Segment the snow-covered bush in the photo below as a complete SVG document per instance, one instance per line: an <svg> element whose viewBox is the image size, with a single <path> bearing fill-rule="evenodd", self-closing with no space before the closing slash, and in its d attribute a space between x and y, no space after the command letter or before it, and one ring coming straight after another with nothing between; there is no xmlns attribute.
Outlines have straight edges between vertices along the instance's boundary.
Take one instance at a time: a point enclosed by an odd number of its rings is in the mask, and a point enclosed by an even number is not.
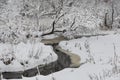
<svg viewBox="0 0 120 80"><path fill-rule="evenodd" d="M97 33L97 28L93 29L95 28L90 28L79 25L80 26L75 27L71 28L73 29L69 28L68 29L64 31L63 35L69 39L72 39L84 36L85 35L93 35Z"/></svg>
<svg viewBox="0 0 120 80"><path fill-rule="evenodd" d="M0 56L0 60L6 65L12 64L11 63L15 58L14 52L11 45L7 44L8 45L0 45L0 49L1 47L0 52L1 50Z"/></svg>
<svg viewBox="0 0 120 80"><path fill-rule="evenodd" d="M73 27L76 28L76 27L80 27L79 29L81 29L81 31L84 31L84 28L93 28L95 29L100 27L100 24L104 26L103 24L104 24L105 15L106 13L108 14L106 20L107 18L107 25L111 25L112 9L112 2L111 0L107 1L101 0L90 0L92 1L86 0L48 0L24 0L7 0L3 1L3 0L1 1L0 5L1 14L0 15L0 25L5 28L6 27L11 27L12 31L14 31L15 34L19 34L15 31L13 30L18 29L18 31L23 31L27 33L30 31L30 30L35 32L38 31L45 33L51 31L52 28L52 24L56 18L54 17L56 16L59 18L62 14L66 14L61 18L59 19L55 25L55 30L60 30L69 29L71 24L72 23L74 18L76 17L75 23ZM118 16L119 12L119 0L115 0L113 3L114 11L114 18L116 18ZM59 15L55 13L58 11L59 12ZM59 11L59 9L61 9L60 12ZM1 4L1 3L5 3L3 4ZM85 26L83 27L80 26ZM76 32L78 32L77 30ZM81 33L80 34L81 36Z"/></svg>
<svg viewBox="0 0 120 80"><path fill-rule="evenodd" d="M116 29L120 28L120 16L116 17L118 18L115 18L113 25L112 25L114 29Z"/></svg>

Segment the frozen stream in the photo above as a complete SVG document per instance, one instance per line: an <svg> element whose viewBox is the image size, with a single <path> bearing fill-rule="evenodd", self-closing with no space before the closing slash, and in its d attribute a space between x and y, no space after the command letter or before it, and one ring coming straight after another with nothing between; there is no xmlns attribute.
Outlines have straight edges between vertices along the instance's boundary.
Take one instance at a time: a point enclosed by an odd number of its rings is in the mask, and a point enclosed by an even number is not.
<svg viewBox="0 0 120 80"><path fill-rule="evenodd" d="M58 60L56 61L42 66L42 65L37 66L39 67L34 67L34 68L19 72L3 72L2 74L3 78L8 79L14 79L18 78L19 79L23 77L21 76L27 77L31 77L36 76L40 71L40 75L47 75L52 73L55 72L62 70L62 69L70 67L71 62L70 57L66 54L55 49L56 45L52 45L54 49L54 51L58 56Z"/></svg>

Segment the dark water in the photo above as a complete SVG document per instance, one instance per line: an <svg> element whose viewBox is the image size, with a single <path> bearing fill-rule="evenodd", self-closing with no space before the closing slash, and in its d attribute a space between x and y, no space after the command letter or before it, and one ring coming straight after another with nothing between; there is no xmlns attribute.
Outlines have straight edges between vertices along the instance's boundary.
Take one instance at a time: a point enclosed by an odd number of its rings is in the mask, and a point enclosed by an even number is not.
<svg viewBox="0 0 120 80"><path fill-rule="evenodd" d="M3 78L8 79L12 79L10 78L14 79L18 78L18 79L22 78L22 72L4 72L3 73L2 72Z"/></svg>
<svg viewBox="0 0 120 80"><path fill-rule="evenodd" d="M58 60L54 62L47 64L43 66L41 66L39 65L37 70L37 67L27 70L26 70L23 72L4 72L2 73L3 77L3 78L8 79L20 79L23 77L21 76L27 77L31 77L36 76L40 71L40 75L47 75L61 70L65 68L68 68L70 66L71 62L70 57L67 55L55 49L56 45L52 45L56 54L58 55Z"/></svg>

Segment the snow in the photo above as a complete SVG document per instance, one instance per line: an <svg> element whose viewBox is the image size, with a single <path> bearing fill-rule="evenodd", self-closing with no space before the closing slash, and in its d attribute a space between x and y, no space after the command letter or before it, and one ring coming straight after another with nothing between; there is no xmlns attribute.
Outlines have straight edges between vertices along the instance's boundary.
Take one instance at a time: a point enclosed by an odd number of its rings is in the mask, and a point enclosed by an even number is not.
<svg viewBox="0 0 120 80"><path fill-rule="evenodd" d="M58 36L54 34L50 34L50 35L43 36L43 39L52 39L58 37Z"/></svg>
<svg viewBox="0 0 120 80"><path fill-rule="evenodd" d="M58 72L56 72L47 76L38 75L34 77L30 78L22 77L24 78L20 80L82 80L80 79L85 80L119 80L120 78L119 72L117 73L113 71L114 66L113 62L114 62L115 53L116 53L118 58L117 57L117 62L116 64L119 69L119 61L120 53L119 55L120 49L120 44L119 39L120 41L120 35L118 34L110 34L112 35L101 36L85 38L85 37L80 39L76 39L67 41L64 41L60 42L59 46L64 49L67 50L71 51L71 52L80 56L81 58L81 63L84 63L79 68L67 68L62 70ZM92 58L95 63L88 61ZM16 79L11 79L14 80L18 80ZM83 62L87 62L85 63Z"/></svg>
<svg viewBox="0 0 120 80"><path fill-rule="evenodd" d="M119 69L120 62L119 64L120 58L119 60L120 54L119 55L120 49L120 44L119 39L120 41L120 35L118 34L110 34L112 35L102 36L93 37L85 38L85 37L80 39L76 39L68 41L64 41L59 44L59 47L60 45L63 49L71 51L71 52L76 54L80 56L81 58L81 63L88 62L93 63L91 64L96 64L92 67L94 68L93 70L92 72L96 71L95 72L95 76L96 75L98 76L98 77L102 75L103 78L104 74L99 74L97 75L97 71L99 73L101 73L99 72L104 70L101 70L106 67L107 67L107 69L110 68L112 69L109 69L112 75L113 74L115 74L111 71L113 70L112 68L114 65L114 61L115 61L117 62L115 63L118 67ZM88 64L88 70L87 69L83 71L89 71L93 69L91 69L89 67L91 66L89 65ZM110 76L112 77L111 80L115 80L114 79L112 76L113 75ZM94 70L95 69L100 70L101 71L99 71ZM73 75L79 74L81 73L76 73ZM118 60L115 60L115 55L117 59ZM95 67L95 66L99 67L98 69L96 68ZM98 66L104 66L103 68ZM120 76L118 76L118 79L120 79ZM88 80L90 79L86 79L84 80ZM82 76L84 75L82 74L81 74ZM95 80L97 79L92 79ZM106 72L106 68L105 70ZM91 72L90 74L92 74ZM101 78L100 80L102 80Z"/></svg>
<svg viewBox="0 0 120 80"><path fill-rule="evenodd" d="M38 38L34 40L40 41L41 40L40 36L44 33L51 31L54 16L53 15L47 16L41 16L45 14L51 13L57 10L53 10L52 6L47 1L41 0L26 0L28 1L22 0L1 0L0 5L0 12L1 10L0 17L0 42L4 42L0 44L0 72L11 71L21 71L35 67L39 65L41 65L52 62L57 60L57 56L53 50L51 46L47 46L42 43L36 43L32 42L37 35L39 37ZM110 31L106 32L106 33L111 35L101 36L99 36L86 38L86 37L79 39L75 39L68 41L64 41L60 42L59 46L66 50L68 50L75 54L77 54L81 59L81 63L85 63L83 65L78 68L74 69L75 68L68 68L58 72L52 74L47 76L42 76L40 75L35 77L29 78L22 78L25 80L35 80L39 79L44 80L53 80L52 76L56 78L54 79L61 80L90 80L89 74L90 76L91 74L93 78L97 76L100 77L101 75L104 76L103 71L107 70L114 74L112 71L115 65L120 66L120 41L119 43L120 38L120 34L113 34L115 32L114 30L112 35ZM64 30L64 29L68 30L68 33L64 34L62 34L71 39L75 37L77 35L82 35L87 34L85 35L97 34L97 31L99 31L100 27L100 25L103 26L105 15L107 13L108 13L107 22L108 26L113 26L111 25L112 1L114 4L114 11L115 9L113 27L119 27L120 23L119 24L120 7L119 5L120 1L118 0L105 0L65 0L61 11L60 14L67 12L67 14L56 23L55 28L55 29L60 30ZM105 76L105 80L119 80L120 78L119 74L115 74L115 76L109 76L111 77ZM51 0L50 3L52 2L52 5L54 5L55 9L58 9L60 5L58 4L57 0ZM44 36L43 39L52 39L58 36L54 35L50 35L48 36ZM75 23L73 26L73 32L70 30L71 22L72 24L75 17ZM28 43L26 36L28 34L32 35L31 39ZM12 59L11 64L7 65L3 63L8 61ZM13 35L13 31L18 37L17 39L17 37ZM68 3L72 3L73 2L72 6ZM24 66L20 64L23 62ZM16 42L16 44L10 44L13 43ZM78 28L74 30L77 26ZM100 33L102 34L102 32L98 32ZM25 6L28 5L28 7Z"/></svg>
<svg viewBox="0 0 120 80"><path fill-rule="evenodd" d="M95 74L93 73L98 74L103 70L110 70L108 69L112 67L110 66L102 65L88 64L90 63L86 64L80 67L81 68L76 68L70 69L72 68L65 69L61 71L57 72L47 76L42 76L42 75L30 78L27 78L23 77L23 80L36 80L37 77L39 79L37 80L42 80L40 79L45 80L54 80L51 78L54 78L56 80L80 80L81 79L86 80L90 80L89 77L90 74ZM15 79L10 79L13 80ZM17 80L16 78L15 80Z"/></svg>
<svg viewBox="0 0 120 80"><path fill-rule="evenodd" d="M5 63L4 65L2 61L0 61L0 72L5 72L10 71L8 72L19 71L23 71L24 67L16 60L15 60L13 61L12 62L12 63L6 66Z"/></svg>
<svg viewBox="0 0 120 80"><path fill-rule="evenodd" d="M109 77L105 80L120 80L120 74L116 75L112 76L114 77Z"/></svg>
<svg viewBox="0 0 120 80"><path fill-rule="evenodd" d="M1 72L8 71L22 71L28 69L33 68L39 65L43 65L44 64L53 62L57 60L57 56L53 50L54 49L50 46L47 46L42 43L29 43L31 42L24 43L22 42L16 45L13 45L8 43L7 45L7 43L3 44L1 42L0 47L0 60L1 58L0 65L0 70ZM8 60L12 58L13 56L14 58L14 60L10 62L12 62L12 63L8 65L5 65L2 61L2 60L6 61L4 60ZM24 66L20 64L21 63L25 64L24 65Z"/></svg>
<svg viewBox="0 0 120 80"><path fill-rule="evenodd" d="M119 55L120 57L119 51L120 53L120 41L119 43L120 35L118 34L114 35L100 36L95 37L85 38L80 39L76 39L68 41L64 41L59 44L59 47L60 45L63 49L68 50L79 55L82 59L82 62L86 61L84 60L88 58L88 54L91 54L97 63L104 63L102 64L109 62L109 59L112 58L113 58L114 54L114 44L116 47L116 51L117 55ZM88 49L87 47L88 45Z"/></svg>

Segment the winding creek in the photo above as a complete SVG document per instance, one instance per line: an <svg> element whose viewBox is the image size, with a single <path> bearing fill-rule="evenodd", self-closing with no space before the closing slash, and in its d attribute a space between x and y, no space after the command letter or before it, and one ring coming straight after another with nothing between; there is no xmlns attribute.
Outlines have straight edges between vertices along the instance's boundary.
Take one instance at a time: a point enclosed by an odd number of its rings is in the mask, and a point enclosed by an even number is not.
<svg viewBox="0 0 120 80"><path fill-rule="evenodd" d="M65 68L74 67L79 67L79 63L80 59L79 56L75 57L75 60L71 58L74 58L70 56L77 56L75 55L71 54L73 55L68 54L64 51L61 51L59 47L58 49L58 44L60 41L64 39L59 39L57 40L61 40L59 41L55 42L54 44L54 41L52 41L53 43L51 44L52 43L48 44L45 45L51 45L52 46L54 51L58 56L58 60L54 62L44 65L40 65L34 68L19 72L4 72L1 74L3 78L8 79L20 79L23 77L21 76L28 77L32 77L38 75L38 74L43 75L48 75L55 72L59 71ZM73 65L75 66L70 66ZM76 61L77 59L77 63ZM75 65L74 63L75 61Z"/></svg>

